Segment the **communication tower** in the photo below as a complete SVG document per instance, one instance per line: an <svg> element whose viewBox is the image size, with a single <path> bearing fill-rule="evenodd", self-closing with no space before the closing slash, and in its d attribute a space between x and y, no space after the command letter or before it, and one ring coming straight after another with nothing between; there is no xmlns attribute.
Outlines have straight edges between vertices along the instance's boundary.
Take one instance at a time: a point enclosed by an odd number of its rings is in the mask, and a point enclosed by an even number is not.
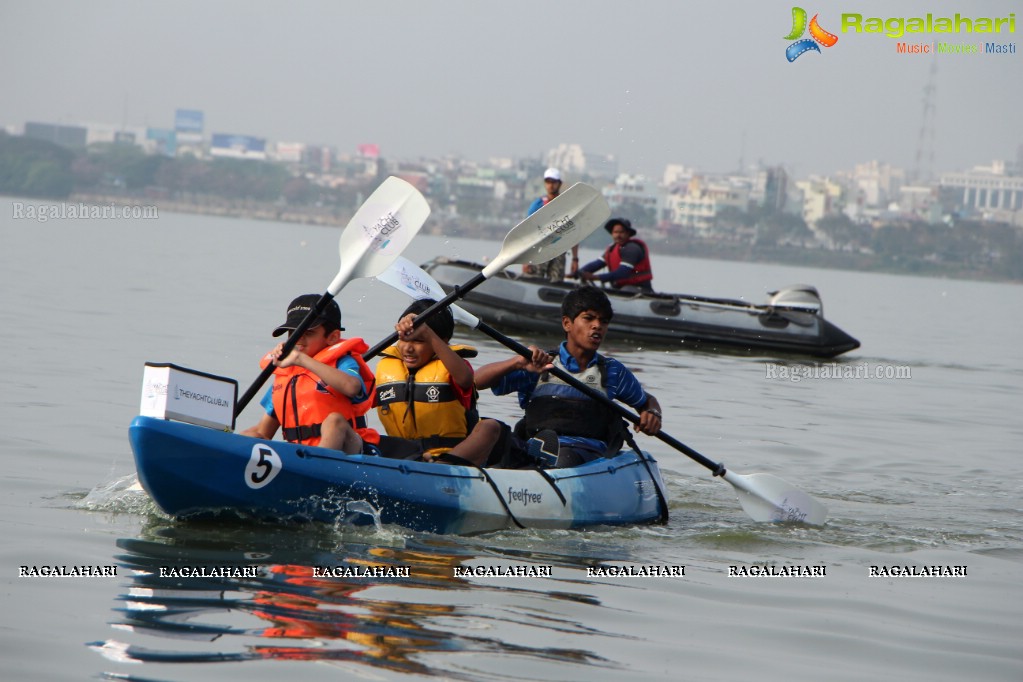
<svg viewBox="0 0 1023 682"><path fill-rule="evenodd" d="M927 81L923 91L923 108L913 171L913 181L919 183L931 178L933 174L934 156L936 102L935 104L937 60L932 60Z"/></svg>

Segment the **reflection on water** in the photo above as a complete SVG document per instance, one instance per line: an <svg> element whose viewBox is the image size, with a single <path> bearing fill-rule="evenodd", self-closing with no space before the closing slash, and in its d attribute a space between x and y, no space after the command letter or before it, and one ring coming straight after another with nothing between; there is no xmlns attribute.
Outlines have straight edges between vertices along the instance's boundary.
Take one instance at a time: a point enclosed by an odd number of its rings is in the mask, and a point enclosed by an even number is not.
<svg viewBox="0 0 1023 682"><path fill-rule="evenodd" d="M337 530L315 525L298 529L267 526L207 526L154 521L136 538L118 539L118 574L131 576L112 626L117 635L88 645L108 659L120 663L205 663L281 659L347 662L424 675L441 674L422 658L427 653L485 652L586 665L607 663L592 651L514 644L479 633L495 629L479 625L486 618L523 619L523 614L480 616L479 598L465 595L478 587L455 575L453 568L472 556L467 550L441 540L436 547L405 538L390 546L381 546L381 535L340 537ZM583 626L544 613L542 627L579 632ZM546 600L564 599L595 605L591 595L535 591ZM140 634L159 638L163 647L139 646L122 640ZM520 582L482 588L521 593L535 592ZM367 566L379 573L408 571L409 577L365 577ZM174 646L178 640L215 643L202 648ZM518 561L537 560L520 550ZM423 591L448 590L443 596ZM452 678L450 667L442 673Z"/></svg>

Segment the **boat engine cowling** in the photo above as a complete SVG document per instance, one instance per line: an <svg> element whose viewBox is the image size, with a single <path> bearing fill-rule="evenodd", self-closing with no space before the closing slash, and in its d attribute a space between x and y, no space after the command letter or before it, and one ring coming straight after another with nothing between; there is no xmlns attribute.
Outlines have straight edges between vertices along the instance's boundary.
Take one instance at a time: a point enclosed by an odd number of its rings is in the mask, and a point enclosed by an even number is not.
<svg viewBox="0 0 1023 682"><path fill-rule="evenodd" d="M775 291L768 292L770 297L767 304L773 308L796 309L815 313L823 318L823 304L816 288L812 285L794 284Z"/></svg>

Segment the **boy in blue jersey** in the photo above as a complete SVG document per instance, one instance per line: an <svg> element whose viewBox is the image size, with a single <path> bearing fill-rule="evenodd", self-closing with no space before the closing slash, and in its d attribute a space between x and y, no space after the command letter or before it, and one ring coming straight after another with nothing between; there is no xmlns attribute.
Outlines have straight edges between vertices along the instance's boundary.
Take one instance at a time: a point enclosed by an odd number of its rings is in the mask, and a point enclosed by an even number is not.
<svg viewBox="0 0 1023 682"><path fill-rule="evenodd" d="M608 297L596 287L584 287L571 291L562 302L562 322L566 337L554 357L534 347L531 359L518 356L481 367L476 373L476 384L479 389L491 388L497 396L516 392L526 414L516 427L516 436L530 438L549 429L557 433L559 449L558 466L572 466L617 452L624 439L626 424L609 406L594 400L546 371L553 366L559 367L595 389L638 410L641 418L636 430L652 436L661 429L661 409L655 397L646 392L630 370L617 360L603 356L597 352L606 335L613 313Z"/></svg>

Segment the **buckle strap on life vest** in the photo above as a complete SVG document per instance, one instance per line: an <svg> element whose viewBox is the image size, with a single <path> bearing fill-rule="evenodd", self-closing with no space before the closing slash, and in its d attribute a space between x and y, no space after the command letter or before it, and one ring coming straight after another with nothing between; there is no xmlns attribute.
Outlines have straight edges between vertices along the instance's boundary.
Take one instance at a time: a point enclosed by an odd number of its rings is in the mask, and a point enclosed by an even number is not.
<svg viewBox="0 0 1023 682"><path fill-rule="evenodd" d="M321 437L322 424L317 423L312 425L301 425L294 427L286 427L282 428L282 434L285 440L289 442L301 442L309 439ZM355 417L354 423L355 429L362 429L367 428L367 419L363 416Z"/></svg>
<svg viewBox="0 0 1023 682"><path fill-rule="evenodd" d="M282 429L282 434L285 440L289 442L300 442L308 439L321 437L321 424L316 424L312 425L302 425L294 427L286 427Z"/></svg>

